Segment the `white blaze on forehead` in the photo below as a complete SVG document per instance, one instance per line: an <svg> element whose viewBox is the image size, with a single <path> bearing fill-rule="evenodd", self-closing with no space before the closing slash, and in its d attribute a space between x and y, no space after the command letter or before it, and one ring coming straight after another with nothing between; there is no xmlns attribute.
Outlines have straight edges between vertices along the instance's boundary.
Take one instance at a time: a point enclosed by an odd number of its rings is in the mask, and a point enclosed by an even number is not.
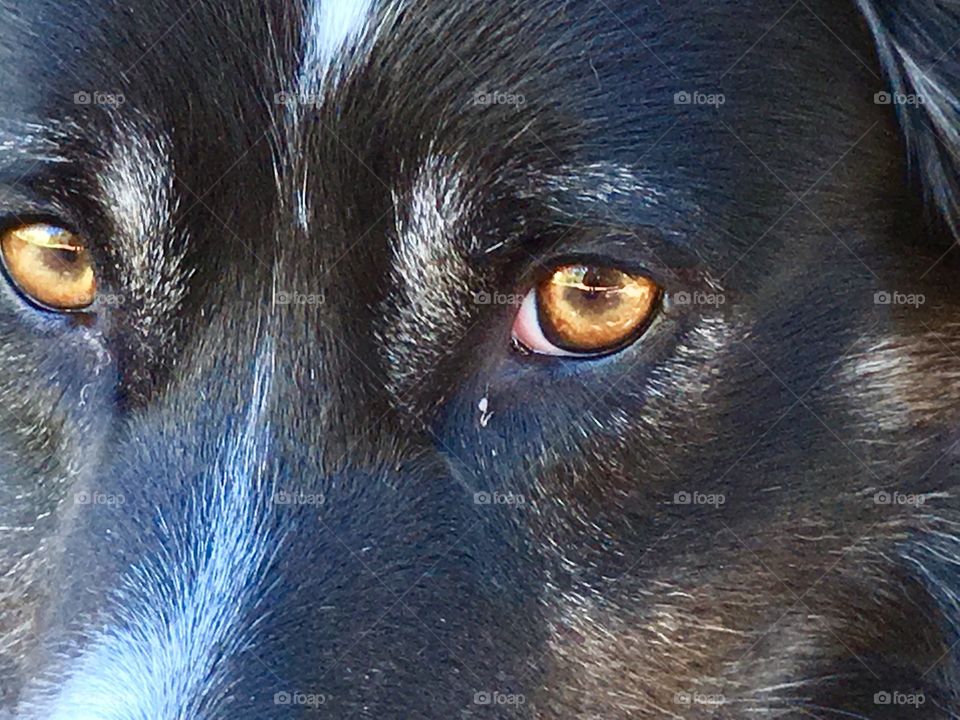
<svg viewBox="0 0 960 720"><path fill-rule="evenodd" d="M311 0L307 22L304 32L305 44L299 80L299 90L304 93L315 93L321 90L324 79L329 71L337 66L345 52L361 40L373 16L375 0Z"/></svg>
<svg viewBox="0 0 960 720"><path fill-rule="evenodd" d="M310 122L310 115L306 110L322 104L328 78L333 78L335 82L347 71L350 51L362 42L371 31L375 31L375 7L377 0L309 0L303 36L302 62L293 85L294 98L287 108L290 127L299 128ZM309 233L310 207L308 192L308 172L306 166L296 183L293 192L294 216L297 224L303 232ZM295 158L304 154L294 146L292 153Z"/></svg>
<svg viewBox="0 0 960 720"><path fill-rule="evenodd" d="M73 670L55 699L53 707L42 714L45 720L117 720L194 717L218 686L221 659L236 654L250 639L245 619L251 607L250 599L265 571L270 550L264 536L265 499L269 494L263 465L269 452L269 427L266 417L274 371L273 344L268 341L256 361L252 398L236 432L229 436L218 461L190 499L191 512L177 539L190 547L172 549L130 570L113 598L121 617L114 626L102 629L72 666Z"/></svg>

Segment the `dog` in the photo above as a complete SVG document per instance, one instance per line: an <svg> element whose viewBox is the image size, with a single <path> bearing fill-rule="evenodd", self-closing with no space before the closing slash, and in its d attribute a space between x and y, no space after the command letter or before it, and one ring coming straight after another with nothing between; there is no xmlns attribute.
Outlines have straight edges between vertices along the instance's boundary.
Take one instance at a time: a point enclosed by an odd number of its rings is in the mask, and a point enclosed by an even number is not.
<svg viewBox="0 0 960 720"><path fill-rule="evenodd" d="M3 0L0 144L3 277L0 281L0 715L28 720L269 720L283 718L960 718L960 512L956 497L960 372L958 265L960 14L947 0L666 2L613 0L375 0L74 2Z"/></svg>

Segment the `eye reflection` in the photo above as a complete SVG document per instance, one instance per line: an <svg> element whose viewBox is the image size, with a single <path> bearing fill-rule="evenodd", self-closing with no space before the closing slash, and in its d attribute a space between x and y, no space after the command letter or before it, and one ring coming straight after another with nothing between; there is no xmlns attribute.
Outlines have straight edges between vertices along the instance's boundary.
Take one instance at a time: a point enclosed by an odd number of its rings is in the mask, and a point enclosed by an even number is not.
<svg viewBox="0 0 960 720"><path fill-rule="evenodd" d="M573 264L558 267L529 293L522 304L513 328L514 339L533 352L547 355L590 356L614 352L633 342L647 326L655 311L661 292L657 284L646 276L631 274L613 267Z"/></svg>
<svg viewBox="0 0 960 720"><path fill-rule="evenodd" d="M23 293L40 306L53 310L66 312L81 310L91 305L96 297L96 280L91 255L80 238L64 228L44 223L31 223L8 229L0 237L0 252L8 276Z"/></svg>

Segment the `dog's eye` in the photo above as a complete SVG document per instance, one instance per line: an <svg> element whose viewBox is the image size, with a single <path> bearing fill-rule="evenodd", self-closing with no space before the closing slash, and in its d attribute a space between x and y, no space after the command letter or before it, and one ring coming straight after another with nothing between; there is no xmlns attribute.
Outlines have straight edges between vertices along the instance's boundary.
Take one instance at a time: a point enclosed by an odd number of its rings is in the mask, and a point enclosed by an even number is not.
<svg viewBox="0 0 960 720"><path fill-rule="evenodd" d="M10 278L27 297L44 308L64 312L82 310L93 303L96 293L96 282L91 255L79 237L63 228L43 223L30 223L7 229L0 237L0 248L4 266Z"/></svg>
<svg viewBox="0 0 960 720"><path fill-rule="evenodd" d="M535 353L559 356L596 356L622 349L639 337L653 316L661 294L659 286L648 277L628 273L615 268L577 264L557 267L524 298L513 326L513 337L516 342Z"/></svg>

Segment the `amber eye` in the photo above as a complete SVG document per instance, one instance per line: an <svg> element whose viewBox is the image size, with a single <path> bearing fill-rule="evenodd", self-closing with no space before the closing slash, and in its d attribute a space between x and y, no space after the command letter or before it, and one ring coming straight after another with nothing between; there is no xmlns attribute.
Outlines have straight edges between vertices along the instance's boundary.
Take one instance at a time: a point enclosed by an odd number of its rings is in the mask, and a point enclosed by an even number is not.
<svg viewBox="0 0 960 720"><path fill-rule="evenodd" d="M575 264L558 267L529 293L522 304L513 328L514 339L528 349L541 354L584 356L600 355L621 349L636 339L653 317L661 293L658 285L647 277L608 267Z"/></svg>
<svg viewBox="0 0 960 720"><path fill-rule="evenodd" d="M90 254L78 236L60 227L42 223L31 223L7 229L0 237L0 249L4 265L9 276L22 292L39 305L49 309L66 312L84 309L93 303L96 295L96 280Z"/></svg>

